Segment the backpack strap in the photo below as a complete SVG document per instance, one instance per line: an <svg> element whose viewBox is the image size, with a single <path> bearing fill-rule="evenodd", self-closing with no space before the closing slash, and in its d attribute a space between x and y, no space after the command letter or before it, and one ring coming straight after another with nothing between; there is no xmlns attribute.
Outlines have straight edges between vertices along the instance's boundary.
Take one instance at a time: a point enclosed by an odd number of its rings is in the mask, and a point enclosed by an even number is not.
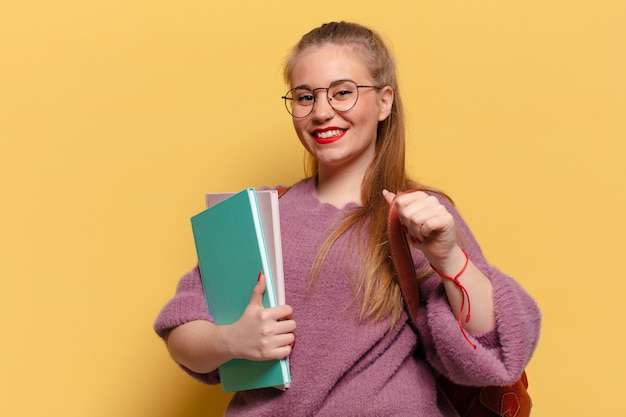
<svg viewBox="0 0 626 417"><path fill-rule="evenodd" d="M398 217L397 208L394 202L390 207L387 222L387 232L390 248L391 258L402 295L405 307L409 315L412 324L416 329L416 322L419 305L419 295L418 284L413 262L409 246L401 227Z"/></svg>
<svg viewBox="0 0 626 417"><path fill-rule="evenodd" d="M276 189L278 193L278 196L279 198L291 188L290 186L286 187L279 187Z"/></svg>

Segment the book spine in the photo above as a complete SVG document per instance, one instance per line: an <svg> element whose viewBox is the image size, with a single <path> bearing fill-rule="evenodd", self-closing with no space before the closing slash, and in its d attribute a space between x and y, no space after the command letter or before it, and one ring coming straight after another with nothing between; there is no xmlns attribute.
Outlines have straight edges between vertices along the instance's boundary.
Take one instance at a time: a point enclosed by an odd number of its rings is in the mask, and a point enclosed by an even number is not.
<svg viewBox="0 0 626 417"><path fill-rule="evenodd" d="M269 259L263 229L261 222L261 217L260 210L256 194L256 190L252 189L247 189L248 194L253 214L254 224L256 231L257 241L261 257L262 268L266 279L266 291L268 302L270 307L275 307L277 304L277 299L274 287L274 278Z"/></svg>
<svg viewBox="0 0 626 417"><path fill-rule="evenodd" d="M260 209L258 203L255 189L248 189L248 194L250 198L255 226L257 230L257 238L261 256L263 268L266 279L266 293L268 297L270 307L275 307L278 303L276 292L274 286L274 280L273 273L270 262L261 221ZM281 389L288 389L291 381L288 358L285 358L278 361L284 384Z"/></svg>

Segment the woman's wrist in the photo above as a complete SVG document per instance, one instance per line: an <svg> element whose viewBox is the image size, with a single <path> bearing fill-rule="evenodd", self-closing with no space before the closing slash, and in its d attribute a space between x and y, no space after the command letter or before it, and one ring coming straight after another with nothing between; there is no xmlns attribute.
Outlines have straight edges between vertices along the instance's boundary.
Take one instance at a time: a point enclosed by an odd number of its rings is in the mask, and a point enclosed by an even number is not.
<svg viewBox="0 0 626 417"><path fill-rule="evenodd" d="M461 270L465 268L467 264L468 258L467 254L457 245L449 252L451 253L447 256L440 259L429 259L430 264L435 271L440 275L449 276L457 276Z"/></svg>
<svg viewBox="0 0 626 417"><path fill-rule="evenodd" d="M464 250L459 248L464 258L463 264L457 273L452 274L448 274L436 269L433 265L433 268L437 274L441 277L444 282L444 285L451 285L452 282L459 290L460 298L458 317L458 323L461 331L468 343L475 349L477 346L468 336L465 330L463 322L469 323L471 316L471 306L470 293L464 285L460 283L459 279L466 270L469 264L469 258L467 254ZM452 301L449 294L448 296L452 306ZM465 320L464 317L464 312L466 311ZM467 304L467 310L464 309Z"/></svg>

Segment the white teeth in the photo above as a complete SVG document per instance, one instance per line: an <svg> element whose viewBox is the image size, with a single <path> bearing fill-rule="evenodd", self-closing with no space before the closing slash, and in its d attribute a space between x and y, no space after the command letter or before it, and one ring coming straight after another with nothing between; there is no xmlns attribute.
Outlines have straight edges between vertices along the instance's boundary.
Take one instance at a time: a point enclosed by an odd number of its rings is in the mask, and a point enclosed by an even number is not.
<svg viewBox="0 0 626 417"><path fill-rule="evenodd" d="M331 130L323 132L316 132L315 135L316 137L321 138L327 138L335 136L337 136L343 133L343 130L335 129L337 130Z"/></svg>

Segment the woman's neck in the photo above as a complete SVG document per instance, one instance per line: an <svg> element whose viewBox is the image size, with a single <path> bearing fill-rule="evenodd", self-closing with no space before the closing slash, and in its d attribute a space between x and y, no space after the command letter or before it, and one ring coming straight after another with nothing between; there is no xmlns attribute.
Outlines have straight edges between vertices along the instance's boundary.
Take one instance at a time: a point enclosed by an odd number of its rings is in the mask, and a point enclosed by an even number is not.
<svg viewBox="0 0 626 417"><path fill-rule="evenodd" d="M361 187L364 176L364 172L349 170L339 170L325 169L322 166L318 171L316 189L318 198L320 202L330 204L338 208L342 208L351 203L362 204L361 197Z"/></svg>

